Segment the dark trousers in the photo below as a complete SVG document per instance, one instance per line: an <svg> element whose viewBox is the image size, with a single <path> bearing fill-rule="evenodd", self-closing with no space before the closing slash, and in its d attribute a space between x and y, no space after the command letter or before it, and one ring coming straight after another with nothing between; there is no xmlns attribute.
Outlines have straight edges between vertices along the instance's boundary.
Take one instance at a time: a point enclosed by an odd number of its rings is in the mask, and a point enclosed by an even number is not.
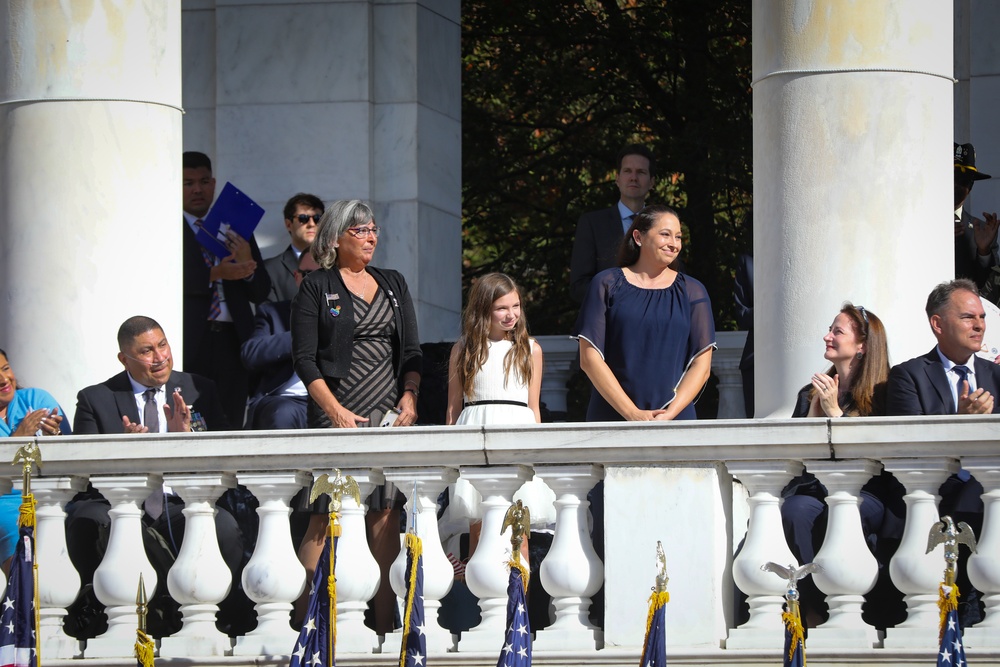
<svg viewBox="0 0 1000 667"><path fill-rule="evenodd" d="M257 401L253 409L252 423L248 427L255 430L307 429L307 396L264 396Z"/></svg>
<svg viewBox="0 0 1000 667"><path fill-rule="evenodd" d="M243 425L249 384L248 373L242 362L240 355L241 343L235 325L230 322L205 321L206 329L202 337L199 348L194 356L194 367L183 369L207 377L216 383L223 409L229 422L229 429L239 430ZM222 430L217 425L207 424L208 430Z"/></svg>

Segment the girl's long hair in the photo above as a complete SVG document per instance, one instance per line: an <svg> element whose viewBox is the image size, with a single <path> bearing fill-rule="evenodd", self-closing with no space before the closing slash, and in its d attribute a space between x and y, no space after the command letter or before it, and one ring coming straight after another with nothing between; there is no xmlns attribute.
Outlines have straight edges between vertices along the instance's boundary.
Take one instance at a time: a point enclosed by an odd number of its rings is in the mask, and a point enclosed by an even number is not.
<svg viewBox="0 0 1000 667"><path fill-rule="evenodd" d="M477 280L472 286L463 316L462 333L457 371L460 375L464 396L472 397L474 378L488 358L492 307L496 300L511 293L520 291L513 279L502 273L490 273ZM532 366L531 351L526 319L522 303L521 316L512 331L508 333L508 339L512 341L512 346L505 356L503 364L506 385L512 369L523 384L530 384L532 376Z"/></svg>
<svg viewBox="0 0 1000 667"><path fill-rule="evenodd" d="M881 320L872 312L847 302L840 311L849 317L858 341L865 343L865 352L860 359L856 359L852 366L847 394L849 398L849 405L841 407L848 416L876 416L885 414L885 393L890 367L886 332ZM832 366L826 373L832 377L837 373ZM816 390L813 388L810 392L810 400Z"/></svg>

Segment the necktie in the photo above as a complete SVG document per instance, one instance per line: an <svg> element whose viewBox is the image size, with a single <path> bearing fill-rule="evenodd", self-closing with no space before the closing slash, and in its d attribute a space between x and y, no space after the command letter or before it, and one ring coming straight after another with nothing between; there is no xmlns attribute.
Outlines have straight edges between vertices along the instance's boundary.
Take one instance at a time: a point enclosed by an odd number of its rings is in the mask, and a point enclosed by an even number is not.
<svg viewBox="0 0 1000 667"><path fill-rule="evenodd" d="M967 380L970 370L967 366L962 365L953 366L953 370L958 376L956 384L957 391L956 396L960 397L963 391L963 381ZM957 401L956 402L956 412L958 408Z"/></svg>
<svg viewBox="0 0 1000 667"><path fill-rule="evenodd" d="M210 301L208 315L207 319L211 321L217 320L221 314L221 300L216 282L212 282L210 290ZM209 270L215 265L215 258L203 246L201 250L205 263ZM199 218L195 224L200 228L203 221Z"/></svg>
<svg viewBox="0 0 1000 667"><path fill-rule="evenodd" d="M147 427L149 432L154 433L159 433L159 428L158 411L155 398L157 390L154 388L148 388L143 394L145 401L143 417L143 424Z"/></svg>

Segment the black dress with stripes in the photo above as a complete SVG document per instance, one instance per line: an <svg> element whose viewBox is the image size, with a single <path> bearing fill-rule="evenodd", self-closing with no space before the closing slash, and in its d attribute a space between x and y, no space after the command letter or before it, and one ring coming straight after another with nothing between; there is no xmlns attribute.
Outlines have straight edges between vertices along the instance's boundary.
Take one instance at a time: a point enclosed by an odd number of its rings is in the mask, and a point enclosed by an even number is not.
<svg viewBox="0 0 1000 667"><path fill-rule="evenodd" d="M363 299L352 294L355 322L352 356L348 377L341 379L327 379L328 386L341 405L352 412L370 421L358 423L359 427L378 426L386 413L396 405L398 386L394 374L392 340L396 327L391 307L382 289L378 289L370 305ZM331 418L311 399L308 406L308 420L310 428L328 428L332 426Z"/></svg>

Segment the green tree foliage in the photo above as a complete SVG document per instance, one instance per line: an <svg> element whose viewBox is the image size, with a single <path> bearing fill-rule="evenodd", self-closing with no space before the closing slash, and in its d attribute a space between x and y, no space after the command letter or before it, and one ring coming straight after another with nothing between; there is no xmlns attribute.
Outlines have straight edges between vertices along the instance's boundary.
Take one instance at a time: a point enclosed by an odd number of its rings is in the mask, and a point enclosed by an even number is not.
<svg viewBox="0 0 1000 667"><path fill-rule="evenodd" d="M569 297L569 262L576 222L582 212L612 206L619 196L614 183L616 153L627 142L646 143L658 158L658 181L647 202L669 203L680 211L686 234L683 256L689 273L704 282L712 295L718 329L732 328L732 270L739 253L751 250L750 229L743 223L752 190L750 3L745 0L541 0L463 0L463 218L464 278L467 285L485 272L502 270L522 282L529 321L534 334L568 334L578 310Z"/></svg>

